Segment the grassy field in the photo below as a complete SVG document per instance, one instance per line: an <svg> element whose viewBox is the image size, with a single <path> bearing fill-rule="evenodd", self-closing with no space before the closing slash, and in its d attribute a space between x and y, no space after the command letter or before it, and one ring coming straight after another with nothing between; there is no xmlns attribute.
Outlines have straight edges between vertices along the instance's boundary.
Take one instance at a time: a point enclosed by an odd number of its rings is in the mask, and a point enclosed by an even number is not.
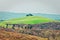
<svg viewBox="0 0 60 40"><path fill-rule="evenodd" d="M19 18L8 20L7 23L16 24L35 24L39 23L50 22L54 21L54 20L42 17L34 16L28 16L30 17Z"/></svg>
<svg viewBox="0 0 60 40"><path fill-rule="evenodd" d="M4 20L1 24L0 22L0 26L5 26L5 24L36 24L48 22L52 22L56 21L48 18L47 18L35 16L27 16L29 17L19 18L12 19L5 21Z"/></svg>

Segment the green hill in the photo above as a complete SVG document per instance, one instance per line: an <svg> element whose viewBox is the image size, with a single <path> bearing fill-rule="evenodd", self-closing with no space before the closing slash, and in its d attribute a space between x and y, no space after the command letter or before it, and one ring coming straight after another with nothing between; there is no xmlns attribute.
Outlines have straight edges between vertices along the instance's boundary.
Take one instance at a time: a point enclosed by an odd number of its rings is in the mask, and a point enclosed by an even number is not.
<svg viewBox="0 0 60 40"><path fill-rule="evenodd" d="M6 23L11 24L36 24L48 22L51 22L56 21L48 18L47 18L35 16L27 16L29 17L19 18L12 19L5 21L4 20L1 24L0 22L0 26L5 26Z"/></svg>

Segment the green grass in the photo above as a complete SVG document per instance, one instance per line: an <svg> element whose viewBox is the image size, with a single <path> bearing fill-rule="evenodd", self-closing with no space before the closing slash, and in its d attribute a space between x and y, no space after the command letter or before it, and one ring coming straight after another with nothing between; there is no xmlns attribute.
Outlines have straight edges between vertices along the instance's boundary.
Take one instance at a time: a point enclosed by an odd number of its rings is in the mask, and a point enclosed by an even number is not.
<svg viewBox="0 0 60 40"><path fill-rule="evenodd" d="M0 22L0 26L5 26L6 23L11 24L36 24L48 22L51 22L56 21L48 18L47 18L36 16L27 16L29 17L19 18L12 19L5 21L4 20L1 24Z"/></svg>

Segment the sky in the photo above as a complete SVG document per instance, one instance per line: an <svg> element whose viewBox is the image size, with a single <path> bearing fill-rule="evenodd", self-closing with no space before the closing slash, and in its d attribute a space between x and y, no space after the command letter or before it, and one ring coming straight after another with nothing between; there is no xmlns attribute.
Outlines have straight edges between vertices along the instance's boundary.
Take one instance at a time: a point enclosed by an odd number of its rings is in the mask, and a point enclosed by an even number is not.
<svg viewBox="0 0 60 40"><path fill-rule="evenodd" d="M50 14L48 13L55 14L60 14L60 0L0 0L0 11L15 12L22 13L47 13Z"/></svg>

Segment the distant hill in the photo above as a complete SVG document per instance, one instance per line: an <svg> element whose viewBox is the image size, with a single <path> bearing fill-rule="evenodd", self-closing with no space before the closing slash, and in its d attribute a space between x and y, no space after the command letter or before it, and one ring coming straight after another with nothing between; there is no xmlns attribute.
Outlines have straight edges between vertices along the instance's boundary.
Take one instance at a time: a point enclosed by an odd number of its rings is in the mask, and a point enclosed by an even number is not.
<svg viewBox="0 0 60 40"><path fill-rule="evenodd" d="M36 16L27 16L29 17L18 18L12 19L5 21L4 21L1 23L0 24L1 25L3 26L8 23L9 24L37 24L49 22L53 22L56 21L48 18Z"/></svg>
<svg viewBox="0 0 60 40"><path fill-rule="evenodd" d="M20 13L8 12L0 12L0 20L6 20L10 19L17 18L25 17L26 13Z"/></svg>
<svg viewBox="0 0 60 40"><path fill-rule="evenodd" d="M3 22L5 20L0 20L0 22Z"/></svg>
<svg viewBox="0 0 60 40"><path fill-rule="evenodd" d="M9 12L0 12L0 20L6 20L16 18L20 18L24 17L28 14L30 13L19 13ZM50 14L46 13L48 14L44 13L31 13L32 14L35 16L40 16L53 19L56 20L60 20L60 14L51 14L53 13Z"/></svg>

